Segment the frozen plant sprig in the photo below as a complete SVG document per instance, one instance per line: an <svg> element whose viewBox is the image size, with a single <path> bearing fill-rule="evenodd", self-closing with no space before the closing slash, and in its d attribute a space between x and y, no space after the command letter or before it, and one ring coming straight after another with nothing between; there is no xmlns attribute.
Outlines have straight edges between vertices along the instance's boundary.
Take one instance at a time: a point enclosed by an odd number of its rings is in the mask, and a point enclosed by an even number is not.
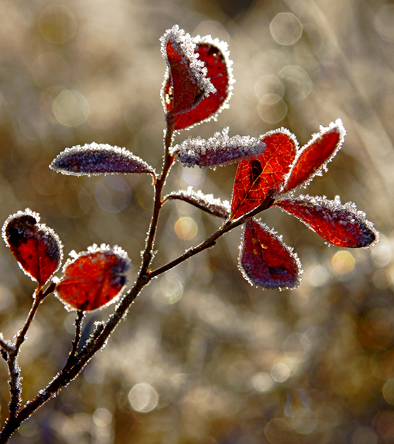
<svg viewBox="0 0 394 444"><path fill-rule="evenodd" d="M244 278L252 285L265 289L293 289L301 283L302 267L297 254L283 242L282 237L254 216L270 208L277 207L296 217L328 242L343 247L366 248L378 242L378 232L353 203L342 204L337 196L333 202L324 197L293 196L296 190L309 184L314 177L323 173L344 142L345 130L340 119L319 130L304 147L300 148L294 135L284 127L256 137L237 135L230 137L228 128L208 139L190 138L174 146L174 134L212 119L225 109L232 94L233 79L227 44L211 37L192 37L176 25L161 37L161 50L167 66L161 93L165 117L163 166L158 175L149 164L125 149L103 144L91 143L66 149L50 163L53 171L74 175L121 174L152 174L153 209L136 280L130 287L126 287L127 271L131 265L126 253L120 246L94 245L79 253L73 252L64 265L60 276L53 277L60 268L63 258L61 241L54 231L39 222L39 215L29 210L19 211L7 219L3 227L3 238L20 266L37 284L31 309L24 324L12 341L0 336L1 356L8 365L10 394L9 415L0 434L0 442L6 442L25 420L78 376L93 356L106 345L111 334L127 313L132 303L150 281L203 251L214 246L221 236L243 224L242 237L239 252L239 268ZM49 384L32 399L24 403L18 358L28 330L41 303L49 294L56 294L67 310L76 310L75 332L65 364ZM190 248L174 259L162 265L155 265L155 240L162 208L174 200L181 200L223 220L221 226L199 244ZM192 189L173 191L163 198L163 187L176 160L189 166L214 167L239 161L235 178L231 203ZM96 323L88 339L81 343L84 316L86 311L99 309L117 301L113 312L105 322Z"/></svg>

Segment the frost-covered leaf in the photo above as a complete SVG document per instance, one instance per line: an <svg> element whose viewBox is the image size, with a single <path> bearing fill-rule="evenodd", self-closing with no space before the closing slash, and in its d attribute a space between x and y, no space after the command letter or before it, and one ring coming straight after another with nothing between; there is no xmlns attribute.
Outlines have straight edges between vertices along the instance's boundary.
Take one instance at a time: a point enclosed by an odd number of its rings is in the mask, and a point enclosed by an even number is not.
<svg viewBox="0 0 394 444"><path fill-rule="evenodd" d="M228 107L228 103L232 93L234 80L232 73L232 62L229 58L228 46L226 42L221 41L217 39L213 39L209 36L202 37L196 36L193 40L195 43L195 54L199 56L199 61L203 62L207 71L207 75L216 92L203 97L201 101L191 110L175 116L173 126L175 130L188 129L197 124L208 121L215 118L224 108ZM162 92L163 105L166 112L170 111L173 91L169 74L164 82Z"/></svg>
<svg viewBox="0 0 394 444"><path fill-rule="evenodd" d="M189 138L180 144L174 147L174 153L176 153L180 162L191 167L197 165L201 167L213 167L226 165L243 160L247 160L253 157L256 158L264 152L265 148L265 144L261 139L262 135L258 139L248 136L234 136L230 138L228 135L229 128L225 128L222 133L216 132L213 137L207 140L199 137L195 138Z"/></svg>
<svg viewBox="0 0 394 444"><path fill-rule="evenodd" d="M320 126L320 132L313 135L311 140L303 147L298 152L296 158L288 179L285 185L284 192L289 191L298 187L305 186L311 182L315 175L321 175L322 171L326 169L326 165L331 161L341 147L346 133L341 120L338 119L327 127Z"/></svg>
<svg viewBox="0 0 394 444"><path fill-rule="evenodd" d="M379 240L379 235L371 222L367 220L364 212L358 211L356 206L352 201L342 205L339 196L335 196L335 200L329 200L324 197L318 196L314 197L302 195L295 199L290 198L276 201L274 205L278 206L290 214L296 217L300 220L307 226L325 239L328 243L342 247L361 248L369 247L375 244Z"/></svg>
<svg viewBox="0 0 394 444"><path fill-rule="evenodd" d="M165 199L173 199L182 200L189 203L206 212L215 216L220 217L224 219L228 218L230 214L230 205L228 201L222 201L218 198L214 198L213 194L205 194L200 191L194 191L190 186L187 191L183 190L178 190L180 191L170 193Z"/></svg>
<svg viewBox="0 0 394 444"><path fill-rule="evenodd" d="M161 48L162 54L168 65L166 76L166 81L163 85L163 89L162 94L166 112L171 116L176 116L191 110L196 107L203 98L216 91L211 82L207 77L207 70L203 62L199 60L194 39L176 24L170 30L169 28L161 38Z"/></svg>
<svg viewBox="0 0 394 444"><path fill-rule="evenodd" d="M256 159L240 162L236 174L233 191L232 203L231 207L233 220L247 213L261 204L268 195L274 196L283 189L283 185L286 177L294 160L296 153L297 142L295 138L288 130L281 128L281 129L269 132L260 139L266 146L265 151Z"/></svg>
<svg viewBox="0 0 394 444"><path fill-rule="evenodd" d="M114 174L125 173L154 173L154 169L141 159L133 154L125 148L114 147L107 144L98 144L94 142L80 146L75 146L71 148L67 148L56 157L50 165L50 168L57 172L65 174L78 176L83 175Z"/></svg>
<svg viewBox="0 0 394 444"><path fill-rule="evenodd" d="M281 238L264 224L254 219L250 219L245 225L240 247L239 262L239 267L244 277L252 285L262 286L267 289L285 289L294 288L299 285L302 272L301 264L296 254L292 252L292 249L283 243Z"/></svg>
<svg viewBox="0 0 394 444"><path fill-rule="evenodd" d="M71 252L70 254L71 258L66 262L63 268L63 275L58 282L56 286L56 294L61 301L69 308L78 310L89 311L108 305L113 302L120 293L126 282L126 273L130 267L131 263L126 252L117 246L112 248L104 244L99 249L96 244L88 248L88 251L79 253Z"/></svg>
<svg viewBox="0 0 394 444"><path fill-rule="evenodd" d="M8 217L2 228L2 234L5 242L18 262L21 269L42 287L57 270L61 264L63 255L62 250L62 244L59 238L55 232L44 224L39 224L40 218L39 214L27 209L24 211L20 211Z"/></svg>

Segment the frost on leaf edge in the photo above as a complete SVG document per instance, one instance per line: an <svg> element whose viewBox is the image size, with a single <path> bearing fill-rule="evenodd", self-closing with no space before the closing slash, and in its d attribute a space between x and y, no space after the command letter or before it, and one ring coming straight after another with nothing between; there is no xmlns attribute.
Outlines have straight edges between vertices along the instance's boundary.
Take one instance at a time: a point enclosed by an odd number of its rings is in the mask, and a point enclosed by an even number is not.
<svg viewBox="0 0 394 444"><path fill-rule="evenodd" d="M250 160L252 157L257 158L265 151L266 144L261 141L262 135L256 138L249 136L243 136L237 135L230 137L228 135L229 131L229 127L225 127L221 132L215 132L213 137L206 139L202 139L199 135L195 138L189 138L178 144L173 147L172 154L176 154L179 161L188 167L193 167L197 165L201 168L211 168L215 169L218 166L225 166L245 160ZM211 164L203 164L198 158L200 154L204 156L211 153L211 157L216 156L218 160Z"/></svg>
<svg viewBox="0 0 394 444"><path fill-rule="evenodd" d="M30 216L34 218L36 222L35 225L38 231L42 231L46 235L48 235L53 238L58 248L59 255L58 264L56 268L43 285L48 282L53 275L60 269L63 259L63 245L61 240L57 233L51 228L44 224L39 223L41 218L39 213L33 211L29 208L26 208L24 211L20 210L13 214L9 215L3 224L1 231L3 240L5 243L7 248L11 248L7 238L6 231L8 225L13 219L19 218L23 216ZM23 268L21 263L15 258L19 267L25 275L30 277L33 281L38 283L37 279L31 275L28 271Z"/></svg>
<svg viewBox="0 0 394 444"><path fill-rule="evenodd" d="M176 192L172 192L164 198L167 199L176 199L183 200L212 215L226 219L230 216L230 210L231 212L230 204L228 200L223 201L219 198L214 198L213 194L204 194L201 190L195 191L191 186L186 190L180 190Z"/></svg>
<svg viewBox="0 0 394 444"><path fill-rule="evenodd" d="M239 247L238 261L238 269L241 273L244 279L253 287L265 290L277 290L281 291L288 290L293 290L299 287L302 281L302 275L304 271L302 267L302 264L296 252L294 252L294 248L289 246L283 242L283 235L279 235L274 229L268 226L259 219L253 217L252 220L266 230L270 235L274 236L294 260L298 270L296 281L292 287L267 287L260 285L256 284L248 275L242 264L242 254L243 254L246 225L246 223L242 225L241 240Z"/></svg>
<svg viewBox="0 0 394 444"><path fill-rule="evenodd" d="M131 260L128 256L127 252L117 245L111 246L107 244L103 243L99 247L96 243L87 248L87 251L77 252L73 250L69 252L69 257L64 264L62 268L62 272L65 273L68 266L81 257L101 252L102 253L112 253L118 256L123 260L124 270L118 275L125 275L132 266ZM93 310L88 311L93 311L100 310L113 304L117 303L126 291L127 278L125 283L117 295L105 304ZM79 311L76 308L64 301L58 293L55 286L54 294L64 306L64 307L68 312ZM56 285L61 283L62 275L60 278L57 277L52 280Z"/></svg>
<svg viewBox="0 0 394 444"><path fill-rule="evenodd" d="M94 142L81 145L77 145L70 148L66 148L54 158L49 167L51 169L56 172L66 175L81 176L117 175L122 174L133 174L133 171L123 172L93 172L71 171L62 167L56 166L56 163L67 158L67 156L80 153L82 155L89 152L105 152L114 153L122 157L127 161L136 162L144 170L140 171L136 171L135 174L141 174L145 173L150 174L155 174L155 169L139 157L134 155L124 147L122 148L116 146L112 146L108 144L101 144Z"/></svg>

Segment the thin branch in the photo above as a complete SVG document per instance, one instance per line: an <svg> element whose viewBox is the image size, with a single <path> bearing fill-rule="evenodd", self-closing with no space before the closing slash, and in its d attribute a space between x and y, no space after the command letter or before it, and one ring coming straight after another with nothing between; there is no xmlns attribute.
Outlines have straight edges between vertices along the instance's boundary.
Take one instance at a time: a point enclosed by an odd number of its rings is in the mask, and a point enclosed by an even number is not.
<svg viewBox="0 0 394 444"><path fill-rule="evenodd" d="M25 339L26 333L29 328L39 306L43 299L43 294L40 290L34 295L34 299L33 304L28 315L24 325L20 331L18 333L17 338L16 336L15 347L16 351L18 352Z"/></svg>
<svg viewBox="0 0 394 444"><path fill-rule="evenodd" d="M18 357L20 349L26 337L27 332L35 315L39 305L43 299L43 295L41 291L36 292L32 306L25 322L22 328L18 333L13 347L8 352L8 357L7 362L10 378L8 383L10 388L9 416L7 423L13 420L16 416L20 408L22 401L21 395L22 391L20 369L18 362Z"/></svg>
<svg viewBox="0 0 394 444"><path fill-rule="evenodd" d="M155 184L155 192L153 213L145 245L145 249L143 255L143 259L140 271L140 277L148 273L150 264L153 258L153 247L156 234L160 211L162 207L161 197L162 195L162 191L174 158L170 153L170 149L173 137L173 118L171 119L167 119L167 125L165 137L165 145L164 162L162 172Z"/></svg>

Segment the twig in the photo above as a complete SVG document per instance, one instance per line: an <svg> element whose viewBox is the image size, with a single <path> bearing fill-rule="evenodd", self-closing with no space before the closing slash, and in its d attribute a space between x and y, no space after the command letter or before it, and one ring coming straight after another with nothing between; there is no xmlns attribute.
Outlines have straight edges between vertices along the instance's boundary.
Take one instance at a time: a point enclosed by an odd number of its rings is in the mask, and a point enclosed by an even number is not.
<svg viewBox="0 0 394 444"><path fill-rule="evenodd" d="M75 332L75 336L72 342L72 348L69 354L69 355L66 366L74 360L75 360L75 356L77 352L81 337L82 328L83 320L86 314L82 311L78 311L77 313L77 317L75 321L75 325L76 329Z"/></svg>

